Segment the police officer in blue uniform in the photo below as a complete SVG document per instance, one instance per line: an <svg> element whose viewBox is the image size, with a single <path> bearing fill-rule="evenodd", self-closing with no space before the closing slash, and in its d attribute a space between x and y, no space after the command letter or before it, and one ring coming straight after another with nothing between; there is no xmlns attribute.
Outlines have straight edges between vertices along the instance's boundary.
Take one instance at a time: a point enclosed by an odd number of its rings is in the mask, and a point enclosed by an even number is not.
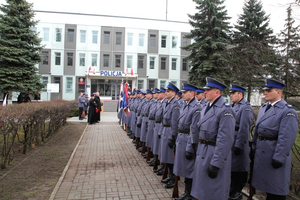
<svg viewBox="0 0 300 200"><path fill-rule="evenodd" d="M205 90L202 88L197 88L196 93L197 91L196 96L197 101L198 99L198 104L200 107L204 107L207 102L205 98Z"/></svg>
<svg viewBox="0 0 300 200"><path fill-rule="evenodd" d="M266 79L264 90L265 98L268 102L262 105L260 108L256 122L253 140L253 145L252 147L255 153L254 160L254 164L252 181L252 185L257 189L266 192L267 196L266 200L285 200L289 190L291 170L291 150L296 138L298 127L298 119L297 114L293 108L286 101L282 99L282 93L285 85L279 81L274 79Z"/></svg>
<svg viewBox="0 0 300 200"><path fill-rule="evenodd" d="M136 143L137 147L141 147L137 149L140 153L142 151L142 147L139 146L142 146L140 139L141 135L141 131L142 119L142 110L144 105L147 101L146 97L145 99L146 91L144 89L140 89L140 99L138 107L137 105L136 114L136 132L135 130Z"/></svg>
<svg viewBox="0 0 300 200"><path fill-rule="evenodd" d="M226 200L229 196L231 165L231 149L234 138L235 115L231 106L227 104L225 98L222 97L223 91L226 87L223 83L207 76L206 81L205 92L207 103L203 108L201 112L200 121L198 122L199 132L199 140L193 174L193 181L191 195L200 200Z"/></svg>
<svg viewBox="0 0 300 200"><path fill-rule="evenodd" d="M182 96L182 92L180 91L178 91L176 95L176 97L181 107L185 104L184 100Z"/></svg>
<svg viewBox="0 0 300 200"><path fill-rule="evenodd" d="M199 121L200 113L202 108L197 105L198 101L195 97L197 87L193 85L188 83L184 83L181 91L183 95L184 104L182 106L180 110L180 115L178 121L178 135L176 141L176 148L174 164L174 174L177 176L185 177L185 189L184 194L177 198L174 199L179 200L191 200L194 198L190 194L193 180L192 174L194 167L196 148L196 144L199 142L195 142L191 148L187 148L189 141L194 141L190 139L190 132L192 131L197 132L198 130L196 123ZM195 126L191 126L193 121L195 122Z"/></svg>
<svg viewBox="0 0 300 200"><path fill-rule="evenodd" d="M250 146L249 146L251 126L252 126L254 117L254 112L252 107L248 101L244 98L244 94L246 90L245 88L241 86L236 84L232 84L230 90L230 96L232 103L231 105L235 113L235 117L236 121L235 126L234 142L232 148L232 153L231 176L230 196L229 200L242 200L242 190L246 183L248 178L248 173L250 166L250 159L249 155L250 151Z"/></svg>
<svg viewBox="0 0 300 200"><path fill-rule="evenodd" d="M176 139L178 132L178 120L180 112L180 106L177 99L175 98L176 94L179 90L175 85L170 82L167 87L166 93L166 97L168 101L165 105L163 109L163 127L161 139L161 147L160 158L161 162L167 164L167 165L169 172L169 177L166 178L161 180L162 183L166 183L165 188L169 189L174 187L175 181L175 175L173 174L174 154L174 147Z"/></svg>

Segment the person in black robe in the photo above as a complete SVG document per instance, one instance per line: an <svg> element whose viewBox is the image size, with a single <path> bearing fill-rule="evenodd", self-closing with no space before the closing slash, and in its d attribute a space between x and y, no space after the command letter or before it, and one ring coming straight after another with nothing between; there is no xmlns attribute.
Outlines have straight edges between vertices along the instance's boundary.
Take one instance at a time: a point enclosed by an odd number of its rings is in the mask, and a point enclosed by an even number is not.
<svg viewBox="0 0 300 200"><path fill-rule="evenodd" d="M89 101L88 119L88 123L91 124L93 124L97 122L98 121L96 113L97 106L97 102L96 102L94 94L93 95L92 93L91 98Z"/></svg>
<svg viewBox="0 0 300 200"><path fill-rule="evenodd" d="M99 110L100 111L96 114L97 116L97 120L99 123L100 119L101 107L101 103L100 96L99 92L96 92L95 95L95 99L97 102L97 107Z"/></svg>

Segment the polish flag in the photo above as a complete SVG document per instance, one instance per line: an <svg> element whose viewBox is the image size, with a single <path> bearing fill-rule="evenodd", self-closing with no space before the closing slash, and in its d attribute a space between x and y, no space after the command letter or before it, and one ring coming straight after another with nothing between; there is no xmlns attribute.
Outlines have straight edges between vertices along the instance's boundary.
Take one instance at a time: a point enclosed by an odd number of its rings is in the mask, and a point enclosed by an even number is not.
<svg viewBox="0 0 300 200"><path fill-rule="evenodd" d="M128 68L126 68L126 71L125 76L127 76L128 72Z"/></svg>
<svg viewBox="0 0 300 200"><path fill-rule="evenodd" d="M96 68L93 68L93 74L97 73L96 72Z"/></svg>
<svg viewBox="0 0 300 200"><path fill-rule="evenodd" d="M6 94L2 104L3 107L6 107L7 95L8 94Z"/></svg>
<svg viewBox="0 0 300 200"><path fill-rule="evenodd" d="M88 77L91 70L91 67L89 67L88 70L88 75L87 73Z"/></svg>
<svg viewBox="0 0 300 200"><path fill-rule="evenodd" d="M133 68L131 68L131 76L133 76L134 75L133 70Z"/></svg>

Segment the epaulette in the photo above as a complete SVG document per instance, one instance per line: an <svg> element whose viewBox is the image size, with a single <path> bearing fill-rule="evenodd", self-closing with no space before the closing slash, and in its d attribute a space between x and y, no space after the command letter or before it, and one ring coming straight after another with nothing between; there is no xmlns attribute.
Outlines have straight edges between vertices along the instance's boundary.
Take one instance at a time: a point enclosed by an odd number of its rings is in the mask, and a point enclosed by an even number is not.
<svg viewBox="0 0 300 200"><path fill-rule="evenodd" d="M227 107L231 107L232 106L228 103L223 104Z"/></svg>
<svg viewBox="0 0 300 200"><path fill-rule="evenodd" d="M175 107L173 108L175 109L179 109L181 108L177 106Z"/></svg>
<svg viewBox="0 0 300 200"><path fill-rule="evenodd" d="M246 101L246 105L250 105L250 102Z"/></svg>
<svg viewBox="0 0 300 200"><path fill-rule="evenodd" d="M285 105L289 108L293 108L293 106L289 104L287 104Z"/></svg>
<svg viewBox="0 0 300 200"><path fill-rule="evenodd" d="M249 108L246 108L245 111L253 111Z"/></svg>

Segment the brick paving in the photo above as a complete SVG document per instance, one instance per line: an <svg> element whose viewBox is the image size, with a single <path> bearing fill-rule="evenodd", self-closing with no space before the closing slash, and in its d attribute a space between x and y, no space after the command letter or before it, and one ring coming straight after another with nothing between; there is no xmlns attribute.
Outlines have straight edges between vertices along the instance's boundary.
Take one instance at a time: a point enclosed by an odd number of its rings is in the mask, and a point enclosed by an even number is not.
<svg viewBox="0 0 300 200"><path fill-rule="evenodd" d="M103 113L101 117L101 122L97 124L87 126L70 159L49 200L71 200L75 199L108 200L132 200L171 199L173 189L165 189L163 184L160 181L163 176L157 176L148 165L145 160L135 148L131 139L129 139L125 131L123 131L117 121L116 113ZM179 196L184 192L184 177L179 182ZM74 117L68 121L72 122L87 122L78 120Z"/></svg>

